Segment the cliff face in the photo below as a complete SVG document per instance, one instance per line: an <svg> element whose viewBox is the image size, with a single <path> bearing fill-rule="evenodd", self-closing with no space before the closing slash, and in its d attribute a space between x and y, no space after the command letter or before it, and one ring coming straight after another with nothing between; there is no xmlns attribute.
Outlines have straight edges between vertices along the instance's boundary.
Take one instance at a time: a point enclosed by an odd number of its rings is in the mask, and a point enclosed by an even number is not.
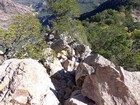
<svg viewBox="0 0 140 105"><path fill-rule="evenodd" d="M3 27L7 27L8 23L10 23L10 20L12 16L20 14L26 14L30 13L28 14L32 13L32 9L26 6L16 3L11 0L0 0L0 23L1 25L0 26Z"/></svg>

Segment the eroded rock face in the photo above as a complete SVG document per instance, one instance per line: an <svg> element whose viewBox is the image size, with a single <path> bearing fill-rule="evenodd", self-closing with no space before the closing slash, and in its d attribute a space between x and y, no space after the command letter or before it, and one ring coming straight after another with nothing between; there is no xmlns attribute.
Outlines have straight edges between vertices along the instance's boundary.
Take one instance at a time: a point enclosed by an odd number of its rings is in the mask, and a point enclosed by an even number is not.
<svg viewBox="0 0 140 105"><path fill-rule="evenodd" d="M35 60L29 59L21 59L23 60L16 59L12 59L4 62L0 67L0 104L3 105L14 105L18 104L23 105L58 105L59 103L53 92L55 89L47 73L45 68Z"/></svg>
<svg viewBox="0 0 140 105"><path fill-rule="evenodd" d="M78 87L81 87L83 83L85 78L87 75L91 75L95 73L95 69L91 66L87 65L89 64L84 63L80 63L77 68L76 73L76 78L75 76L76 83Z"/></svg>
<svg viewBox="0 0 140 105"><path fill-rule="evenodd" d="M131 72L125 71L122 67L118 67L116 66L111 62L103 57L99 55L92 55L86 58L84 63L86 63L85 66L80 69L77 71L76 76L78 75L78 78L82 78L82 76L85 75L82 86L82 90L81 91L83 96L85 96L94 101L98 105L140 105L140 90L139 92L140 84L140 73L138 72ZM90 67L92 66L95 70L95 73L93 73L89 74L89 71L91 71ZM79 79L77 79L77 84L79 81ZM87 70L84 70L85 69L84 67L86 67ZM82 73L83 69L84 71L84 74ZM80 65L83 66L83 65L84 64Z"/></svg>

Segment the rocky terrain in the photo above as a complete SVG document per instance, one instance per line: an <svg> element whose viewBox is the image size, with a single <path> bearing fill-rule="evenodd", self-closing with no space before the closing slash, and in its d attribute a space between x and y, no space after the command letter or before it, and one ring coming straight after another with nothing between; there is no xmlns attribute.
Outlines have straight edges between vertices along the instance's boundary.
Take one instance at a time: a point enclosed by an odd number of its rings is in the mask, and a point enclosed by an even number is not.
<svg viewBox="0 0 140 105"><path fill-rule="evenodd" d="M140 22L140 11L138 10L132 10L132 14L131 15L133 18L134 22Z"/></svg>
<svg viewBox="0 0 140 105"><path fill-rule="evenodd" d="M16 3L11 0L0 0L0 24L1 22L0 26L3 27L7 27L8 25L12 20L11 21L12 16L18 15L21 14L25 14L32 13L32 9L24 5L23 5Z"/></svg>
<svg viewBox="0 0 140 105"><path fill-rule="evenodd" d="M5 53L0 50L0 105L140 105L140 72L130 72L110 61L101 55L93 53L90 47L78 41L78 39L70 37L68 40L68 36L64 35L65 33L57 36L55 31L51 31L49 27L47 27L45 35L45 40L47 44L45 51L42 52L48 56L45 58L40 60L28 58L20 59L13 58L9 59L5 57ZM14 2L10 0L0 0L0 19L1 27L7 26L11 21L11 17L15 15L20 14L32 13L32 10L30 8ZM140 21L139 20L139 11L132 11L133 13L132 15L136 22ZM39 54L39 51L36 53Z"/></svg>
<svg viewBox="0 0 140 105"><path fill-rule="evenodd" d="M0 105L140 105L140 91L138 90L140 87L140 72L129 72L125 70L121 67L114 64L102 56L98 54L91 54L90 55L91 51L89 47L81 44L72 44L75 42L67 43L61 39L55 39L54 41L50 41L50 50L54 50L58 53L52 60L50 56L43 61L39 61L31 59L13 59L5 60L0 67ZM47 53L51 53L50 52L47 48Z"/></svg>

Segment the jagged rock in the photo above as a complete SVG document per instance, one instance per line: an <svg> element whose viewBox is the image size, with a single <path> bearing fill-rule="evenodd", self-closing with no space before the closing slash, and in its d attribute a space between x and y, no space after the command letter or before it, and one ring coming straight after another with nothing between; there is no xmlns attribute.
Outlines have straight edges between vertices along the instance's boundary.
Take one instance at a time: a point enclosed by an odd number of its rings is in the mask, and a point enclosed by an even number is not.
<svg viewBox="0 0 140 105"><path fill-rule="evenodd" d="M115 67L115 65L110 61L106 59L102 56L98 54L95 54L91 55L84 59L84 62L88 64L89 65L94 66L95 69L97 65L97 68L99 66L103 67L110 66Z"/></svg>
<svg viewBox="0 0 140 105"><path fill-rule="evenodd" d="M0 104L3 105L10 105L14 104L14 105L18 104L23 105L34 105L32 104L39 105L58 105L59 103L53 92L55 91L55 89L47 73L45 68L35 60L29 59L24 59L18 60L20 59L12 59L5 61L0 67Z"/></svg>
<svg viewBox="0 0 140 105"><path fill-rule="evenodd" d="M62 66L63 66L65 70L70 71L76 70L76 69L78 65L78 64L73 56L72 60L70 60L68 59L63 62L62 61Z"/></svg>
<svg viewBox="0 0 140 105"><path fill-rule="evenodd" d="M50 77L51 76L60 71L64 69L61 64L60 59L59 61L56 57L53 62L48 64L50 70L49 73Z"/></svg>
<svg viewBox="0 0 140 105"><path fill-rule="evenodd" d="M140 87L140 73L138 72L130 72L126 71L121 67L116 66L111 62L103 57L99 55L91 55L85 59L85 63L87 63L87 65L91 66L95 69L95 73L88 74L90 73L87 72L90 72L90 69L87 70L86 73L87 74L82 85L82 91L81 89L82 95L87 97L93 101L98 105L140 105L140 91L138 90ZM80 74L81 71L80 70L76 72L80 72L76 74ZM82 74L85 75L85 73Z"/></svg>
<svg viewBox="0 0 140 105"><path fill-rule="evenodd" d="M83 63L79 63L79 64L76 71L76 77L75 78L77 86L81 87L83 83L86 76L89 75L96 73L95 72L94 68L93 67L88 65L89 64Z"/></svg>
<svg viewBox="0 0 140 105"><path fill-rule="evenodd" d="M78 44L80 45L75 45L74 47L75 53L78 57L78 55L83 59L90 55L92 51L90 50L92 49L88 48L90 47L83 44Z"/></svg>
<svg viewBox="0 0 140 105"><path fill-rule="evenodd" d="M51 48L57 52L55 53L58 53L62 51L62 50L66 48L67 42L61 39L57 39L52 43Z"/></svg>
<svg viewBox="0 0 140 105"><path fill-rule="evenodd" d="M65 103L65 105L94 105L94 102L93 102L87 98L82 95L80 90L77 90L73 92L71 96Z"/></svg>
<svg viewBox="0 0 140 105"><path fill-rule="evenodd" d="M67 57L69 60L73 60L73 57L75 57L75 50L71 47L68 45L67 45L65 50L67 51Z"/></svg>
<svg viewBox="0 0 140 105"><path fill-rule="evenodd" d="M76 55L80 54L81 56L83 52L84 54L85 50L85 45L81 44L77 45L74 47L74 48Z"/></svg>

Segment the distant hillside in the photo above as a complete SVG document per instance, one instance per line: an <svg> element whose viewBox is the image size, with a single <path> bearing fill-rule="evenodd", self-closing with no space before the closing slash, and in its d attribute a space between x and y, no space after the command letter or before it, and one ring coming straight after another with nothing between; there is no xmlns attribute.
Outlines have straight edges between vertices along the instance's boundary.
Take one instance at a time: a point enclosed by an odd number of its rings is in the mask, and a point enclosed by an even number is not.
<svg viewBox="0 0 140 105"><path fill-rule="evenodd" d="M140 70L140 0L109 0L102 4L94 10L81 15L80 19L82 20L83 25L85 28L87 32L88 40L94 53L98 53L105 56L107 58L114 62L116 65L120 65L124 67L125 69L133 71Z"/></svg>
<svg viewBox="0 0 140 105"><path fill-rule="evenodd" d="M89 12L85 13L80 16L80 19L83 20L90 17L91 16L95 15L95 14L103 11L107 9L117 9L121 7L122 6L129 8L131 8L135 9L140 10L140 0L108 0L102 4L95 9Z"/></svg>
<svg viewBox="0 0 140 105"><path fill-rule="evenodd" d="M93 10L98 7L98 6L108 0L78 0L79 4L79 6L81 13L85 13Z"/></svg>
<svg viewBox="0 0 140 105"><path fill-rule="evenodd" d="M10 20L12 16L20 14L32 13L32 9L24 5L16 3L11 0L1 0L0 3L0 27L7 27L7 25L12 21Z"/></svg>
<svg viewBox="0 0 140 105"><path fill-rule="evenodd" d="M79 6L81 13L85 13L91 11L96 8L101 4L106 1L108 0L78 0L79 4ZM46 0L12 0L14 1L18 3L19 3L30 6L31 5L34 7L38 7L41 6L39 7L43 6L40 4L44 2L44 1L48 1Z"/></svg>
<svg viewBox="0 0 140 105"><path fill-rule="evenodd" d="M34 5L40 2L46 1L44 0L12 0L14 1L21 4L28 5L29 6L30 5Z"/></svg>

